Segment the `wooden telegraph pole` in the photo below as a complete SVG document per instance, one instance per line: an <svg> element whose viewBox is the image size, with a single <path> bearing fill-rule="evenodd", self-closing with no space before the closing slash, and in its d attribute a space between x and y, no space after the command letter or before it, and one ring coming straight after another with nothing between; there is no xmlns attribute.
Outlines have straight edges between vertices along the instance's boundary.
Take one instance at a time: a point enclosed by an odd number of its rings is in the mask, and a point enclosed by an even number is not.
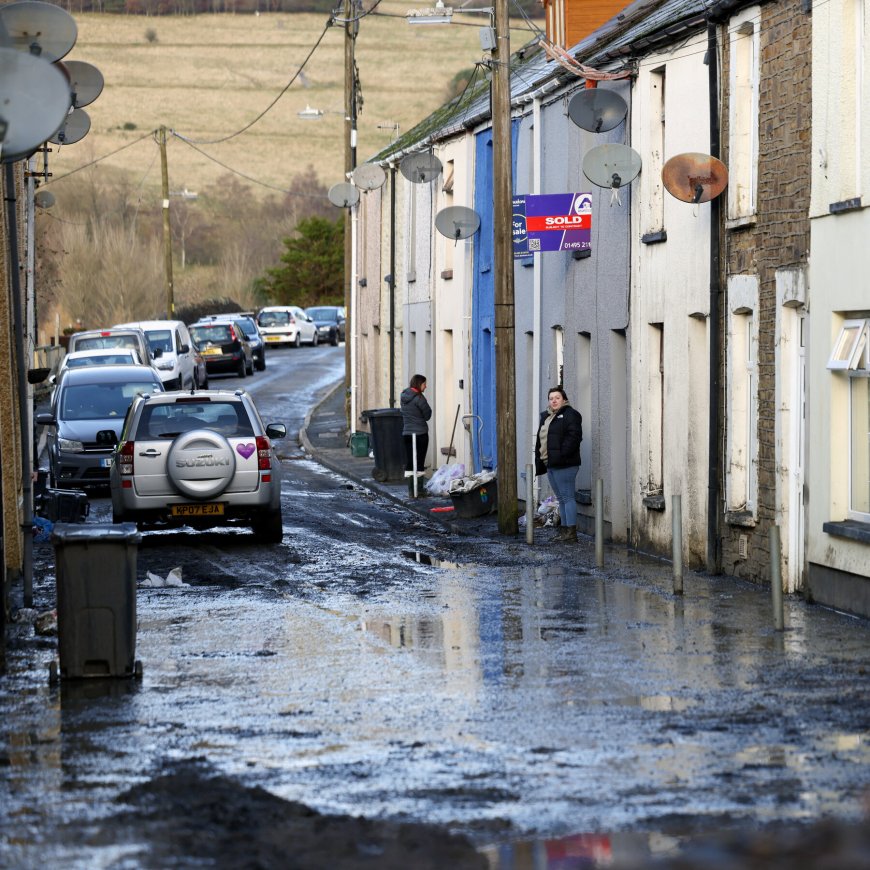
<svg viewBox="0 0 870 870"><path fill-rule="evenodd" d="M352 0L344 0L343 6L345 22L344 67L345 120L344 129L344 156L345 182L356 167L356 86L355 41L358 30L358 22L353 20L356 16L357 4ZM354 382L354 374L351 370L351 353L352 335L357 326L352 319L351 303L352 291L351 283L354 272L352 260L352 220L351 209L344 209L344 302L346 322L345 365L346 412L350 431L356 431L356 420L350 420L350 408L353 407L349 394Z"/></svg>
<svg viewBox="0 0 870 870"><path fill-rule="evenodd" d="M174 300L170 212L169 207L170 199L168 169L166 145L166 126L160 126L158 134L158 143L160 148L162 180L162 201L165 281L167 319L174 319Z"/></svg>
<svg viewBox="0 0 870 870"><path fill-rule="evenodd" d="M512 160L511 149L510 54L508 0L494 0L496 47L492 54L493 187L494 193L495 337L496 393L497 409L498 517L499 531L503 534L518 534L516 442L515 331L513 254L512 235Z"/></svg>

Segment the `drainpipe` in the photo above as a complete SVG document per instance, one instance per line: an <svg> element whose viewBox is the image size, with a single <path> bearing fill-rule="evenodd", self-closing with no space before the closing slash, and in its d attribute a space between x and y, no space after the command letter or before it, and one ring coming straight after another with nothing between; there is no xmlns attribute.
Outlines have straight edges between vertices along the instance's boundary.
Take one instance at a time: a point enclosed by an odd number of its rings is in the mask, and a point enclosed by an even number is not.
<svg viewBox="0 0 870 870"><path fill-rule="evenodd" d="M534 447L536 439L538 414L541 409L541 357L542 303L543 284L542 275L542 258L540 252L533 253L534 260L533 275L533 393L534 406L531 410L531 442L530 446L531 460L534 465ZM536 195L541 193L542 156L542 135L541 96L536 94L533 103L533 143L534 153L532 193ZM537 500L537 480L535 480L536 488L535 496Z"/></svg>
<svg viewBox="0 0 870 870"><path fill-rule="evenodd" d="M720 340L720 220L721 196L710 200L710 287L709 307L710 329L709 358L708 482L707 527L707 543L706 562L708 573L721 573L721 551L719 537L719 512L720 494L719 490L720 444L720 383L721 363ZM710 154L718 159L720 155L720 133L719 120L717 24L711 19L707 27L708 44L707 49L709 105L710 115Z"/></svg>
<svg viewBox="0 0 870 870"><path fill-rule="evenodd" d="M390 164L390 221L391 225L390 232L390 263L389 282L390 304L389 358L389 376L390 380L389 393L389 407L394 409L396 400L395 393L395 288L396 284L395 277L396 264L395 259L396 249L395 245L396 225L396 164Z"/></svg>

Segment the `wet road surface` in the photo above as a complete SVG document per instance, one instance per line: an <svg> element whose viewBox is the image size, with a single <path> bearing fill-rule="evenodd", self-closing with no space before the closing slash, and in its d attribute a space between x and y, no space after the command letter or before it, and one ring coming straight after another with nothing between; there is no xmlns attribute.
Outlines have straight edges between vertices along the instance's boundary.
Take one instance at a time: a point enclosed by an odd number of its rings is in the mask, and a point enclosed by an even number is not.
<svg viewBox="0 0 870 870"><path fill-rule="evenodd" d="M185 586L138 588L137 657L144 665L144 679L47 684L57 637L36 635L26 621L13 627L0 688L0 866L37 867L48 859L66 867L195 866L183 850L191 832L165 830L166 818L195 811L178 799L212 789L231 805L232 784L261 811L276 797L331 816L443 826L473 843L469 866L548 866L521 862L521 841L557 840L575 850L628 855L626 866L673 849L676 841L712 829L820 819L861 820L870 772L867 623L792 600L786 602L786 633L774 633L764 592L734 579L687 576L684 600L671 596L668 565L621 553L616 570L596 571L590 541L566 558L564 549L463 536L350 482L306 457L293 438L310 408L340 376L344 348L273 352L266 371L247 381L265 422L285 422L291 435L282 445L284 541L280 546L258 546L245 530L145 533L139 550L138 579L180 568ZM54 607L54 551L37 544L34 588L37 610ZM142 790L168 807L158 829L132 823L143 813ZM443 834L427 852L438 866L464 866ZM108 499L96 498L90 521L110 519ZM256 866L232 861L227 850L213 856L213 866ZM376 849L371 866L394 866Z"/></svg>

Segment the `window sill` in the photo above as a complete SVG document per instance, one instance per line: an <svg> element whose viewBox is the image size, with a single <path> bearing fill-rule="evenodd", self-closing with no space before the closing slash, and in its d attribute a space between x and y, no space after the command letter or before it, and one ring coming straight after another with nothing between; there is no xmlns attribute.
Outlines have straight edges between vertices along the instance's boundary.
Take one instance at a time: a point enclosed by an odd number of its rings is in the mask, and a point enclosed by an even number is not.
<svg viewBox="0 0 870 870"><path fill-rule="evenodd" d="M855 197L850 199L834 203L829 204L829 212L832 214L837 214L857 210L862 208L862 202L861 197Z"/></svg>
<svg viewBox="0 0 870 870"><path fill-rule="evenodd" d="M870 544L870 524L853 520L847 520L843 521L831 521L823 523L823 532L834 536L846 538L864 543Z"/></svg>
<svg viewBox="0 0 870 870"><path fill-rule="evenodd" d="M664 230L657 231L646 233L641 236L641 243L646 245L662 243L667 241L667 232Z"/></svg>
<svg viewBox="0 0 870 870"><path fill-rule="evenodd" d="M748 528L754 528L757 524L755 516L752 511L726 511L725 518L726 523L732 526Z"/></svg>
<svg viewBox="0 0 870 870"><path fill-rule="evenodd" d="M665 508L665 499L663 494L653 494L655 495L650 495L643 498L643 504L648 510L660 512L664 512Z"/></svg>
<svg viewBox="0 0 870 870"><path fill-rule="evenodd" d="M739 230L756 225L757 217L755 214L750 214L726 220L725 227L729 230Z"/></svg>

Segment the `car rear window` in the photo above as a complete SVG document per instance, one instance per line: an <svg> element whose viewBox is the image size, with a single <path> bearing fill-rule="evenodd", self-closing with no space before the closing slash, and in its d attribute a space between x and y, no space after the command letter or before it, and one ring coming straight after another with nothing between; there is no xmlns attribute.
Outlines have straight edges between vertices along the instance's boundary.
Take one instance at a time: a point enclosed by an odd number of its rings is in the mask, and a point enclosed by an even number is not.
<svg viewBox="0 0 870 870"><path fill-rule="evenodd" d="M150 330L145 333L149 344L152 350L160 350L164 352L169 352L173 351L173 347L171 330Z"/></svg>
<svg viewBox="0 0 870 870"><path fill-rule="evenodd" d="M138 349L140 343L136 335L118 335L102 336L96 336L84 337L76 340L75 345L75 350L86 350L120 348L127 348Z"/></svg>
<svg viewBox="0 0 870 870"><path fill-rule="evenodd" d="M124 353L108 354L97 356L68 359L66 363L67 367L72 368L101 365L133 364L137 362L130 352Z"/></svg>
<svg viewBox="0 0 870 870"><path fill-rule="evenodd" d="M233 437L253 437L254 431L244 405L237 401L225 401L192 402L187 401L175 404L163 403L146 405L143 409L137 428L135 440L143 440L161 438L173 438L182 433L203 428L216 431L228 438Z"/></svg>
<svg viewBox="0 0 870 870"><path fill-rule="evenodd" d="M230 324L210 324L201 326L191 326L190 332L193 339L199 346L210 344L224 344L234 341Z"/></svg>
<svg viewBox="0 0 870 870"><path fill-rule="evenodd" d="M266 327L287 325L290 321L292 316L289 312L281 311L275 312L264 312L259 315L258 320L260 326Z"/></svg>

